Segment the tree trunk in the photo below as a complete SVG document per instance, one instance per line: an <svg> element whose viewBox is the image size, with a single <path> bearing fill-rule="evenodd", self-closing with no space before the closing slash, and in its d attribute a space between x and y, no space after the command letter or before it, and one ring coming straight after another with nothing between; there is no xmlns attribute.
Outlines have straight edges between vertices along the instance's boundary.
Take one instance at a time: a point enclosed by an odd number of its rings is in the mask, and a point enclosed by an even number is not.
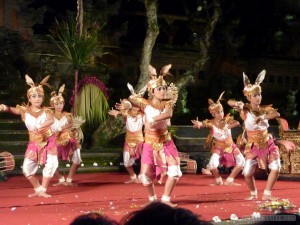
<svg viewBox="0 0 300 225"><path fill-rule="evenodd" d="M214 12L212 16L209 20L199 41L200 51L200 55L193 65L190 70L185 72L182 77L176 84L179 90L179 92L181 88L185 86L189 83L193 81L193 77L198 74L198 72L202 70L207 61L208 61L209 57L208 51L211 44L210 40L221 14L221 9L219 0L214 0L213 3L214 8Z"/></svg>
<svg viewBox="0 0 300 225"><path fill-rule="evenodd" d="M84 14L83 5L83 1L81 0L77 0L77 14L76 19L77 25L76 30L78 35L81 36L82 36L83 28L83 18Z"/></svg>
<svg viewBox="0 0 300 225"><path fill-rule="evenodd" d="M151 64L152 51L159 33L159 28L157 18L157 0L145 0L145 3L146 11L148 28L147 29L146 35L143 46L140 65L141 74L137 85L135 90L139 90L143 87L144 87L147 82L148 78L148 65Z"/></svg>
<svg viewBox="0 0 300 225"><path fill-rule="evenodd" d="M140 66L141 74L137 85L135 88L136 91L140 90L147 83L148 75L148 65L150 64L152 55L152 50L159 32L159 29L157 19L157 0L145 0L146 11L148 22L148 27L142 51ZM200 50L199 58L195 62L189 71L186 72L181 76L182 78L176 82L176 87L177 85L179 91L183 87L193 81L194 76L198 74L199 71L203 69L203 67L209 58L208 52L210 45L210 39L212 34L219 19L221 12L220 4L219 0L213 0L214 8L214 13L208 22L202 37L199 42ZM98 128L94 134L94 146L104 146L111 140L123 132L125 132L124 125L119 119L114 119L113 117L109 117L105 123Z"/></svg>
<svg viewBox="0 0 300 225"><path fill-rule="evenodd" d="M77 8L76 25L76 31L78 36L82 36L83 26L83 13L84 15L83 6L83 1L81 0L77 0ZM74 116L77 116L77 91L79 73L79 69L77 66L80 66L78 65L77 64L74 72L74 79L75 85L74 83L75 89L73 106L74 112Z"/></svg>
<svg viewBox="0 0 300 225"><path fill-rule="evenodd" d="M148 75L148 65L150 64L152 55L152 50L155 44L157 37L159 33L159 29L157 19L157 0L145 0L145 4L147 17L148 25L147 31L143 46L140 65L141 74L137 85L135 89L140 90L147 83ZM107 144L111 140L117 136L121 134L121 132L125 132L124 124L119 122L121 121L112 117L108 117L105 123L98 128L94 134L94 142L93 146L103 146Z"/></svg>

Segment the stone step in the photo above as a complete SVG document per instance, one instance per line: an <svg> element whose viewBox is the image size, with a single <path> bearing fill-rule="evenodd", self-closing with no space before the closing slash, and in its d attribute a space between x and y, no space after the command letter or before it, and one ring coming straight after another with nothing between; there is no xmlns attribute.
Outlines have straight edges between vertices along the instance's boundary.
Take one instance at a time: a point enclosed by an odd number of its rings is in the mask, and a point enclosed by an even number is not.
<svg viewBox="0 0 300 225"><path fill-rule="evenodd" d="M28 133L27 131L15 130L0 130L0 142L4 141L5 142L12 141L14 142L28 140Z"/></svg>
<svg viewBox="0 0 300 225"><path fill-rule="evenodd" d="M78 170L78 172L106 172L121 171L125 170L125 169L122 163L122 149L116 149L111 152L87 152L90 150L82 150L81 156L83 161L81 165ZM15 164L15 169L8 174L12 175L18 175L22 174L22 164L23 164L25 149L23 154L14 154ZM62 172L68 172L70 167L71 163L67 161L60 161L59 167ZM40 168L38 172L41 172L42 168Z"/></svg>
<svg viewBox="0 0 300 225"><path fill-rule="evenodd" d="M23 121L18 119L0 119L0 130L27 130L27 129Z"/></svg>

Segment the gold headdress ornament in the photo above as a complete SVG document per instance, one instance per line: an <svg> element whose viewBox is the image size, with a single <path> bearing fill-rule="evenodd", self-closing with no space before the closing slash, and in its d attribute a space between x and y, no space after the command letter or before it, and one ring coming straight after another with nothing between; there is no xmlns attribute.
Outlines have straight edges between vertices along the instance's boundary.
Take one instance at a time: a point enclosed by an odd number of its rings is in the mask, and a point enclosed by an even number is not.
<svg viewBox="0 0 300 225"><path fill-rule="evenodd" d="M60 102L63 103L64 103L64 99L62 95L64 91L65 87L65 84L64 84L59 88L58 93L57 95L54 91L53 93L52 91L51 96L50 103L53 108L55 104Z"/></svg>
<svg viewBox="0 0 300 225"><path fill-rule="evenodd" d="M261 93L261 88L260 83L264 80L266 72L266 70L262 70L258 75L254 84L252 85L248 77L245 73L243 73L243 77L244 87L243 92L246 97L250 96L256 93Z"/></svg>
<svg viewBox="0 0 300 225"><path fill-rule="evenodd" d="M163 77L164 76L169 74L170 75L169 71L172 65L170 64L163 66L158 76L156 70L153 66L149 65L148 68L148 74L150 78L150 79L147 84L147 89L149 93L155 88L159 86L166 86L167 84Z"/></svg>
<svg viewBox="0 0 300 225"><path fill-rule="evenodd" d="M209 106L208 108L210 112L212 115L217 111L223 109L223 107L221 103L220 104L220 99L221 101L223 94L226 92L224 91L223 91L216 102L212 102L214 101L212 99L208 99Z"/></svg>
<svg viewBox="0 0 300 225"><path fill-rule="evenodd" d="M50 75L46 76L40 83L40 84L37 85L33 82L32 78L30 78L26 73L25 78L26 82L30 87L27 91L27 95L28 99L31 95L35 94L39 94L44 95L44 92L43 85L50 87L50 86L47 82L50 77Z"/></svg>

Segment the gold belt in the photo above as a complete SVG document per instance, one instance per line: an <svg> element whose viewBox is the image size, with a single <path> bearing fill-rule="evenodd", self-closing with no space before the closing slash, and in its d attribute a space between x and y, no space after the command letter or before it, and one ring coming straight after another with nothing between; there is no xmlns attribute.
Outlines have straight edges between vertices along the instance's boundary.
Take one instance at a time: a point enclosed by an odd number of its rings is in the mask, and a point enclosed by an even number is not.
<svg viewBox="0 0 300 225"><path fill-rule="evenodd" d="M216 147L223 149L224 149L225 152L230 153L231 153L233 149L232 150L232 146L233 142L232 137L229 137L224 140L216 140L215 144L215 148Z"/></svg>
<svg viewBox="0 0 300 225"><path fill-rule="evenodd" d="M171 140L171 133L167 130L162 130L164 131L159 131L155 132L151 131L146 131L145 134L145 143L150 144L151 144L154 150L156 151L160 151L162 148L164 143Z"/></svg>
<svg viewBox="0 0 300 225"><path fill-rule="evenodd" d="M142 131L134 132L126 131L126 134L125 141L129 146L131 148L135 148L137 144L137 143L145 141L144 140L144 139Z"/></svg>
<svg viewBox="0 0 300 225"><path fill-rule="evenodd" d="M47 139L53 135L52 131L48 127L48 129L38 132L40 133L35 133L31 131L29 131L29 140L32 142L36 142L41 148L45 146L47 143Z"/></svg>
<svg viewBox="0 0 300 225"><path fill-rule="evenodd" d="M60 133L57 138L56 141L57 144L62 146L66 146L69 142L71 138L70 133L70 131L68 130L65 131Z"/></svg>
<svg viewBox="0 0 300 225"><path fill-rule="evenodd" d="M247 131L247 136L248 142L260 144L262 143L266 143L269 139L268 131L267 130L263 131L255 130L257 131Z"/></svg>
<svg viewBox="0 0 300 225"><path fill-rule="evenodd" d="M247 142L246 146L245 153L249 151L250 151L251 147L253 144L258 145L260 149L262 149L266 148L268 140L269 140L269 135L267 130L263 131L257 130L253 131L247 131Z"/></svg>

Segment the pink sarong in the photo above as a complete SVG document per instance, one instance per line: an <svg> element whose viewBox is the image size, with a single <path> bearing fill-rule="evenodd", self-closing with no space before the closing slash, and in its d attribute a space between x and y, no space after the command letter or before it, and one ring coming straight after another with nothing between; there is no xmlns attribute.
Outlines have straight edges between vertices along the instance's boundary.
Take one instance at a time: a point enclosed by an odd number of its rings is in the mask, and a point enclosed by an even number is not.
<svg viewBox="0 0 300 225"><path fill-rule="evenodd" d="M155 176L159 181L161 175L165 175L167 170L167 167L173 165L180 165L180 159L178 153L178 151L173 141L174 140L171 140L164 143L163 144L163 149L159 151L157 151L153 150L153 148L151 144L145 143L143 145L143 152L141 160L142 167L141 170L141 174L143 174L150 178L151 180L155 180Z"/></svg>
<svg viewBox="0 0 300 225"><path fill-rule="evenodd" d="M29 143L26 150L25 154L25 158L27 158L33 161L37 161L39 165L44 165L46 162L47 158L47 154L57 155L57 153L56 138L54 134L47 139L47 142L45 146L43 147L39 146L37 142L31 141Z"/></svg>

